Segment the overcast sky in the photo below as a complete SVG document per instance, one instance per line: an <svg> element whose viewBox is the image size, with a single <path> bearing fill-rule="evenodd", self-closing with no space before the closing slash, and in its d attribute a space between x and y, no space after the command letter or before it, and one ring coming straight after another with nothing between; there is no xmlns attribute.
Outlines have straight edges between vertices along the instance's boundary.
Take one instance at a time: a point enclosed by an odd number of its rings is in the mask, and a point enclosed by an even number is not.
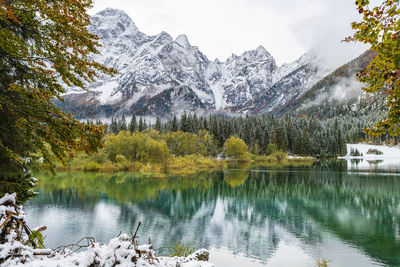
<svg viewBox="0 0 400 267"><path fill-rule="evenodd" d="M296 59L311 48L319 52L329 65L338 66L357 56L367 48L363 45L340 43L351 31L350 23L358 18L354 0L94 0L94 8L88 12L93 14L107 7L118 8L128 13L140 30L149 35L154 35L164 31L168 32L174 38L183 33L187 35L191 44L199 47L202 52L210 59L224 60L233 53L240 54L247 50L255 49L260 45L264 46L274 57L279 65Z"/></svg>

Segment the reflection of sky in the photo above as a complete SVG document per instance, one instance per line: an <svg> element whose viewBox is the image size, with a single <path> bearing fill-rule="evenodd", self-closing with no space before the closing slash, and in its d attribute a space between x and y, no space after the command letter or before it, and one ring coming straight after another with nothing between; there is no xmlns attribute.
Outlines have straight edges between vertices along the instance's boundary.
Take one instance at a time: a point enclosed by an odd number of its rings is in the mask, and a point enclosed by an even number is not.
<svg viewBox="0 0 400 267"><path fill-rule="evenodd" d="M86 199L90 204L82 205L86 198L70 201L81 205L67 205L59 200L52 200L45 191L38 197L41 200L26 206L28 224L33 227L40 225L48 225L46 244L51 247L75 242L85 236L92 236L100 242L106 242L121 232L133 233L139 221L143 223L139 233L140 242L146 242L150 236L156 248L173 245L177 240L199 247L211 248L216 261L232 253L236 255L232 260L245 261L251 258L259 260L250 260L253 265L259 265L263 262L269 266L314 266L316 258L323 257L332 261L329 266L375 266L379 265L353 244L347 242L353 237L346 237L354 228L358 234L373 233L375 224L380 217L372 217L378 206L366 206L370 201L370 190L390 192L383 187L382 179L375 185L376 178L371 178L372 184L368 186L349 177L347 182L339 177L316 183L318 172L306 187L298 181L295 173L291 172L289 181L300 183L291 189L287 189L287 185L279 183L288 178L287 174L273 178L264 173L256 173L241 187L230 188L222 181L217 182L210 188L208 193L197 194L196 189L171 191L163 189L158 197L136 202L119 203L103 197L93 203L93 199ZM229 260L225 264L216 266L248 266L246 265L229 265ZM395 219L400 212L392 210L392 214ZM337 195L337 190L335 186L340 186L340 200ZM267 184L260 189L261 179ZM384 201L377 194L375 201ZM334 228L325 222L332 221ZM79 198L74 192L72 198ZM201 195L202 202L196 202Z"/></svg>
<svg viewBox="0 0 400 267"><path fill-rule="evenodd" d="M330 234L325 233L320 241L316 244L308 244L296 237L278 224L272 222L267 218L260 224L251 225L248 219L251 214L244 214L239 218L229 214L229 200L218 199L213 205L202 205L198 212L191 219L182 221L173 226L170 219L160 214L147 214L135 205L129 207L131 215L143 221L144 225L139 232L139 236L142 242L147 242L147 237L151 237L156 248L168 244L174 244L170 240L174 238L198 247L205 246L211 249L211 260L215 259L216 266L313 266L318 256L330 259L335 263L328 266L373 266L374 264L369 257ZM98 241L105 242L118 234L120 230L129 233L134 230L126 219L121 217L121 209L119 205L102 201L95 205L94 210L66 209L55 206L47 206L42 208L27 206L28 225L48 225L46 244L52 247L76 242L82 236L93 236Z"/></svg>

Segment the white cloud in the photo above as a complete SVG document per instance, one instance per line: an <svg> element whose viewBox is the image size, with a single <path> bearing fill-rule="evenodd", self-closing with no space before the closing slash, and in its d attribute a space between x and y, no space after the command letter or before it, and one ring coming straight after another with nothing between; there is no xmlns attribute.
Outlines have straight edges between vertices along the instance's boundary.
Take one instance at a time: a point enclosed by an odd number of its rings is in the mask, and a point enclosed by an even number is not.
<svg viewBox="0 0 400 267"><path fill-rule="evenodd" d="M321 15L313 18L303 20L296 24L292 25L293 32L297 35L298 40L305 46L310 47L320 55L325 61L325 63L332 67L336 67L356 57L369 47L359 43L351 43L341 42L352 33L351 22L359 20L359 16L354 5L353 1L345 0L336 0L334 1L324 0L324 10Z"/></svg>
<svg viewBox="0 0 400 267"><path fill-rule="evenodd" d="M147 34L157 34L163 30L175 37L182 33L186 33L191 44L197 46L211 59L217 58L224 60L233 53L240 54L247 50L254 49L259 45L263 45L275 58L278 64L295 60L311 47L325 55L330 64L338 65L360 54L366 47L341 44L340 40L350 33L350 24L356 17L356 10L353 1L345 0L207 0L196 1L191 0L95 0L94 7L89 13L93 14L107 7L122 9L129 14L141 31Z"/></svg>

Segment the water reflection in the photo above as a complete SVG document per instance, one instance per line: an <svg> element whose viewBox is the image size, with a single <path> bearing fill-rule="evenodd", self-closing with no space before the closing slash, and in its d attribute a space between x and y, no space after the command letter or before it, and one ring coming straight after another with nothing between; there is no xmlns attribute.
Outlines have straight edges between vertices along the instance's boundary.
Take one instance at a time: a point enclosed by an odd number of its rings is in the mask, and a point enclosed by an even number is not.
<svg viewBox="0 0 400 267"><path fill-rule="evenodd" d="M348 160L349 170L361 171L380 172L385 172L400 173L400 157L396 156L396 157L371 156L370 156L365 158L353 158Z"/></svg>
<svg viewBox="0 0 400 267"><path fill-rule="evenodd" d="M140 236L144 242L150 236L156 247L172 245L178 240L190 243L198 247L210 247L225 248L234 253L241 253L268 262L276 257L284 247L292 247L304 254L305 266L321 255L332 260L331 266L369 266L382 264L400 265L400 176L380 174L362 175L355 173L348 173L346 165L341 162L319 162L311 168L273 170L263 169L222 171L182 178L174 177L159 179L129 174L61 174L57 177L40 174L39 196L31 200L27 208L29 223L35 225L44 224L49 226L46 241L52 247L78 240L82 236L90 235L101 241L107 241L121 231L132 232L139 220L143 222Z"/></svg>

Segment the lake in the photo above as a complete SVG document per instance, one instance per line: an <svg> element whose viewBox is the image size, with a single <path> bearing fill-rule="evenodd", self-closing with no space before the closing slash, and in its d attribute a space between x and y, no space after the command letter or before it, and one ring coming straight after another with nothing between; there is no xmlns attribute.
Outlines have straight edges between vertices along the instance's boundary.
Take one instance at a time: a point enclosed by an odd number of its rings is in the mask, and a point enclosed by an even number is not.
<svg viewBox="0 0 400 267"><path fill-rule="evenodd" d="M107 242L121 232L129 233L134 232L139 221L143 222L139 232L139 240L144 244L150 237L159 254L168 254L168 250L162 247L171 247L179 240L198 248L207 248L211 252L210 261L220 266L315 266L318 258L329 259L329 266L400 266L400 174L397 168L387 171L374 163L373 168L357 170L355 162L338 161L334 162L317 162L312 167L294 168L269 168L235 169L198 174L186 177L155 178L131 173L105 174L81 173L62 173L55 177L44 173L35 174L40 183L36 189L40 194L25 204L28 225L32 227L47 225L45 244L52 248L65 244L74 243L84 236L91 236L100 242Z"/></svg>

